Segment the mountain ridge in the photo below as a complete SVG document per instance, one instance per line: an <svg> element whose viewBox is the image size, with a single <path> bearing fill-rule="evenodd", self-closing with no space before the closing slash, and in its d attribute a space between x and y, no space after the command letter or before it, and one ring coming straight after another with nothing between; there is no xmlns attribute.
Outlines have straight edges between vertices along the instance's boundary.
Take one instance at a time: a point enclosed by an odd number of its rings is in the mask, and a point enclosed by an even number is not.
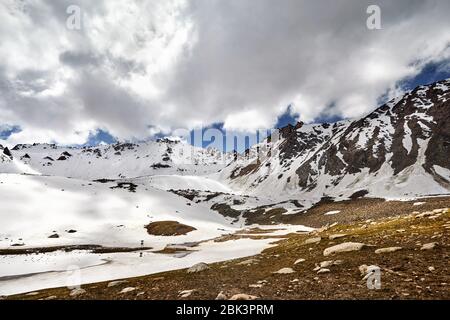
<svg viewBox="0 0 450 320"><path fill-rule="evenodd" d="M450 141L450 118L448 110L450 103L450 78L427 86L420 86L400 97L393 99L362 118L354 120L345 120L332 124L290 125L280 129L280 139L273 143L270 136L264 143L253 146L249 152L249 159L240 159L222 171L222 178L242 190L258 193L268 189L270 193L292 191L290 195L299 195L313 192L321 196L344 194L350 196L349 191L357 192L363 189L358 180L364 173L371 178L392 177L394 185L399 185L415 174L424 177L424 187L415 191L410 182L405 183L412 188L400 188L392 195L401 196L409 196L439 193L447 193L450 188ZM390 190L372 190L367 193L373 196L389 196Z"/></svg>

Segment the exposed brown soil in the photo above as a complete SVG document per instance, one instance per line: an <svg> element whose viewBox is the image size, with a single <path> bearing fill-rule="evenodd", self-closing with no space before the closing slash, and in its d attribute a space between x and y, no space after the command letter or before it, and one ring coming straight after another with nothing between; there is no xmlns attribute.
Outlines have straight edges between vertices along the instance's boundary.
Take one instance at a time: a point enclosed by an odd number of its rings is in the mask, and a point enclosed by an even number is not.
<svg viewBox="0 0 450 320"><path fill-rule="evenodd" d="M175 236L184 235L188 233L196 230L195 228L187 225L182 224L176 221L160 221L151 223L145 227L147 230L148 234L152 235L161 236Z"/></svg>
<svg viewBox="0 0 450 320"><path fill-rule="evenodd" d="M392 206L391 217L381 217L377 219L348 223L343 222L331 227L323 228L308 234L290 234L283 240L278 240L277 245L253 257L212 264L209 269L199 273L188 274L185 269L148 276L129 279L124 283L115 287L107 288L108 282L82 286L87 292L76 299L181 299L180 292L184 290L195 290L187 299L215 299L220 291L228 297L234 294L243 293L256 296L260 299L450 299L450 276L448 271L450 260L450 212L442 213L432 213L422 217L412 213L406 214L396 210L401 207ZM358 268L363 264L380 266L381 270L381 290L369 290ZM44 290L33 296L21 295L9 297L8 299L43 299L49 297L60 299L74 299L67 288ZM361 242L369 246L360 251L341 253L326 257L322 254L325 248L345 242ZM314 269L318 263L327 260L342 260L341 264L329 267L330 273L318 274ZM402 250L390 253L374 254L377 248L400 246ZM273 274L281 268L293 268L294 274ZM436 242L437 246L430 250L421 250L423 244ZM320 242L313 244L305 244L305 240L320 236ZM254 234L250 231L241 232L241 237L248 233L252 236L262 235L256 228ZM367 212L372 212L371 206L378 206L378 201L367 203ZM126 287L134 287L134 291L126 293L119 293ZM345 234L340 238L330 241L330 235ZM306 261L294 264L300 257ZM326 206L321 211L332 210ZM425 207L417 211L423 212Z"/></svg>
<svg viewBox="0 0 450 320"><path fill-rule="evenodd" d="M284 223L299 224L315 227L321 227L328 224L339 223L349 223L371 219L377 219L385 217L390 217L394 215L404 215L409 214L415 211L425 211L437 208L443 208L450 207L450 197L437 197L423 198L419 200L405 201L387 201L383 199L367 198L363 198L345 201L336 202L329 200L325 200L305 211L295 215L282 215L277 217L276 221ZM324 214L331 211L342 211L335 215L326 215ZM417 207L413 205L419 202L425 203Z"/></svg>
<svg viewBox="0 0 450 320"><path fill-rule="evenodd" d="M104 253L112 253L129 252L133 252L143 250L150 250L153 248L149 247L130 248L128 247L105 247L98 245L72 245L70 246L58 246L46 247L32 248L10 249L0 249L0 256L5 255L21 255L34 254L49 253L59 251L71 252L74 251L89 251L93 253L103 254Z"/></svg>

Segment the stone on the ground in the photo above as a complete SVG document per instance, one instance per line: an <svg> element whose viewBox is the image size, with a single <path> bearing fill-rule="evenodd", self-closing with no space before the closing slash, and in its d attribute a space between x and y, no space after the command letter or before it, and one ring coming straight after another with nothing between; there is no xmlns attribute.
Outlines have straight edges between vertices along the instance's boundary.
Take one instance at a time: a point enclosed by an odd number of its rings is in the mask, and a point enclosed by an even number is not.
<svg viewBox="0 0 450 320"><path fill-rule="evenodd" d="M320 268L317 272L317 274L320 274L327 273L331 272L330 269L324 268Z"/></svg>
<svg viewBox="0 0 450 320"><path fill-rule="evenodd" d="M225 294L221 291L217 296L215 299L216 300L227 300L227 298Z"/></svg>
<svg viewBox="0 0 450 320"><path fill-rule="evenodd" d="M358 268L360 272L361 276L363 276L367 274L367 270L368 266L365 264L362 265L358 267Z"/></svg>
<svg viewBox="0 0 450 320"><path fill-rule="evenodd" d="M58 298L57 296L49 296L43 299L44 300L54 300Z"/></svg>
<svg viewBox="0 0 450 320"><path fill-rule="evenodd" d="M128 288L124 288L120 293L122 294L131 292L136 290L136 288L132 287L126 287Z"/></svg>
<svg viewBox="0 0 450 320"><path fill-rule="evenodd" d="M421 213L417 215L416 214L416 218L423 218L434 215L434 212L430 211L426 211L426 212Z"/></svg>
<svg viewBox="0 0 450 320"><path fill-rule="evenodd" d="M81 288L75 288L77 289L73 289L70 293L70 296L73 297L79 296L85 294L86 292L87 291Z"/></svg>
<svg viewBox="0 0 450 320"><path fill-rule="evenodd" d="M404 249L401 247L385 247L387 248L382 248L375 250L375 253L378 254L389 253L398 251Z"/></svg>
<svg viewBox="0 0 450 320"><path fill-rule="evenodd" d="M302 258L299 259L294 262L294 265L296 265L300 263L307 261L306 260Z"/></svg>
<svg viewBox="0 0 450 320"><path fill-rule="evenodd" d="M341 260L331 260L329 261L324 261L320 262L320 263L315 271L316 271L322 268L328 268L334 265L339 265L343 263L343 261Z"/></svg>
<svg viewBox="0 0 450 320"><path fill-rule="evenodd" d="M241 300L256 300L258 297L246 294L235 294L237 295L233 295L229 300L234 300L232 301Z"/></svg>
<svg viewBox="0 0 450 320"><path fill-rule="evenodd" d="M320 242L321 241L321 237L313 237L315 238L310 238L304 241L305 246L306 245L311 244L315 244Z"/></svg>
<svg viewBox="0 0 450 320"><path fill-rule="evenodd" d="M334 263L335 262L331 260L329 261L324 261L320 262L320 268L327 268L333 265Z"/></svg>
<svg viewBox="0 0 450 320"><path fill-rule="evenodd" d="M259 260L253 258L251 259L245 260L241 262L238 263L238 265L248 265L255 264L259 262Z"/></svg>
<svg viewBox="0 0 450 320"><path fill-rule="evenodd" d="M333 254L345 252L358 251L365 247L366 245L362 243L347 242L341 244L330 247L325 249L323 253L324 256L328 256Z"/></svg>
<svg viewBox="0 0 450 320"><path fill-rule="evenodd" d="M433 242L432 243L428 243L423 245L421 248L421 250L431 250L435 248L438 244L439 243Z"/></svg>
<svg viewBox="0 0 450 320"><path fill-rule="evenodd" d="M114 287L125 283L128 281L122 280L118 281L113 281L108 283L107 287L109 288Z"/></svg>
<svg viewBox="0 0 450 320"><path fill-rule="evenodd" d="M39 292L31 292L24 295L28 296L35 296L39 294Z"/></svg>
<svg viewBox="0 0 450 320"><path fill-rule="evenodd" d="M187 273L196 273L204 271L210 268L209 267L206 263L199 263L194 265L187 270Z"/></svg>
<svg viewBox="0 0 450 320"><path fill-rule="evenodd" d="M435 267L431 266L427 269L431 272L435 271Z"/></svg>
<svg viewBox="0 0 450 320"><path fill-rule="evenodd" d="M179 292L180 297L183 298L187 298L192 295L192 293L196 290L192 289L194 290L184 290Z"/></svg>
<svg viewBox="0 0 450 320"><path fill-rule="evenodd" d="M279 270L273 273L277 274L290 274L296 272L291 268L283 268Z"/></svg>
<svg viewBox="0 0 450 320"><path fill-rule="evenodd" d="M348 235L346 234L332 234L334 235L330 235L329 238L331 240L333 240L345 237Z"/></svg>
<svg viewBox="0 0 450 320"><path fill-rule="evenodd" d="M367 280L369 277L370 276L376 272L381 270L379 266L374 265L370 265L369 267L368 265L365 271L365 275L363 279L363 280Z"/></svg>
<svg viewBox="0 0 450 320"><path fill-rule="evenodd" d="M266 284L269 282L266 280L260 280L256 282L259 284Z"/></svg>

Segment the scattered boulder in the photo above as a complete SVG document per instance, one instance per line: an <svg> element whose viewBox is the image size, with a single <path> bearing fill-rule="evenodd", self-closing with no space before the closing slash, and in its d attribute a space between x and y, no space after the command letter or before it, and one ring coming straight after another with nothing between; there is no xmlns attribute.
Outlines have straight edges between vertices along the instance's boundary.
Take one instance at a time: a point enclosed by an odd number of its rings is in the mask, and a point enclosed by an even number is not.
<svg viewBox="0 0 450 320"><path fill-rule="evenodd" d="M290 274L296 272L291 268L283 268L279 270L273 273L277 274Z"/></svg>
<svg viewBox="0 0 450 320"><path fill-rule="evenodd" d="M117 286L128 282L124 280L120 280L118 281L113 281L108 283L107 287L109 288Z"/></svg>
<svg viewBox="0 0 450 320"><path fill-rule="evenodd" d="M331 260L329 261L322 261L319 265L319 269L322 268L328 268L334 265L339 265L343 263L343 261L341 260Z"/></svg>
<svg viewBox="0 0 450 320"><path fill-rule="evenodd" d="M361 276L367 276L367 275L372 273L376 271L381 269L379 267L375 265L371 265L369 266L364 264L364 265L359 266L359 268L358 268L360 272Z"/></svg>
<svg viewBox="0 0 450 320"><path fill-rule="evenodd" d="M437 247L438 243L436 242L431 242L433 243L428 243L423 245L421 248L421 250L431 250Z"/></svg>
<svg viewBox="0 0 450 320"><path fill-rule="evenodd" d="M319 243L321 241L321 237L313 237L315 238L311 238L304 241L304 245L313 244Z"/></svg>
<svg viewBox="0 0 450 320"><path fill-rule="evenodd" d="M388 247L386 248L382 248L375 250L376 255L377 254L390 253L398 251L404 249L401 247Z"/></svg>
<svg viewBox="0 0 450 320"><path fill-rule="evenodd" d="M70 293L71 298L72 297L76 297L82 295L86 293L86 290L85 290L81 288L75 288L77 289L73 289Z"/></svg>
<svg viewBox="0 0 450 320"><path fill-rule="evenodd" d="M248 265L255 264L259 262L259 260L253 258L251 259L245 260L241 262L240 262L236 265Z"/></svg>
<svg viewBox="0 0 450 320"><path fill-rule="evenodd" d="M187 273L196 273L204 271L210 268L209 267L206 263L199 263L194 265L187 270Z"/></svg>
<svg viewBox="0 0 450 320"><path fill-rule="evenodd" d="M334 261L330 260L331 261L324 261L320 263L320 268L327 268L331 266L332 266Z"/></svg>
<svg viewBox="0 0 450 320"><path fill-rule="evenodd" d="M416 202L412 205L415 206L421 206L427 203L425 202Z"/></svg>
<svg viewBox="0 0 450 320"><path fill-rule="evenodd" d="M296 265L300 263L307 261L306 260L302 258L299 259L294 262L294 265Z"/></svg>
<svg viewBox="0 0 450 320"><path fill-rule="evenodd" d="M229 300L233 301L244 300L254 300L258 299L258 297L246 294L235 294L237 295L233 295Z"/></svg>
<svg viewBox="0 0 450 320"><path fill-rule="evenodd" d="M121 291L119 292L122 294L128 293L136 290L136 288L132 287L128 287L126 288L125 288Z"/></svg>
<svg viewBox="0 0 450 320"><path fill-rule="evenodd" d="M55 239L61 237L59 235L55 233L55 234L50 235L48 238Z"/></svg>
<svg viewBox="0 0 450 320"><path fill-rule="evenodd" d="M216 300L227 300L227 298L225 294L224 294L222 290L217 296L215 299Z"/></svg>
<svg viewBox="0 0 450 320"><path fill-rule="evenodd" d="M331 272L330 269L324 268L322 268L318 270L317 273L318 274L329 273Z"/></svg>
<svg viewBox="0 0 450 320"><path fill-rule="evenodd" d="M324 256L328 256L333 254L345 252L358 251L365 247L366 245L362 243L359 243L347 242L341 244L330 247L325 249L323 253Z"/></svg>
<svg viewBox="0 0 450 320"><path fill-rule="evenodd" d="M423 218L431 216L435 214L435 213L431 211L428 211L421 213L417 215L416 214L416 218Z"/></svg>
<svg viewBox="0 0 450 320"><path fill-rule="evenodd" d="M184 290L179 292L179 296L182 298L186 298L190 297L195 290L194 289L192 290Z"/></svg>
<svg viewBox="0 0 450 320"><path fill-rule="evenodd" d="M329 238L331 240L333 240L345 237L348 235L346 234L332 234L334 235L330 235Z"/></svg>
<svg viewBox="0 0 450 320"><path fill-rule="evenodd" d="M155 164L154 164L150 167L154 169L160 169L169 168L172 166L165 164L157 163Z"/></svg>
<svg viewBox="0 0 450 320"><path fill-rule="evenodd" d="M371 265L369 266L364 267L366 268L361 268L361 265L360 268L360 272L364 275L363 280L367 280L369 277L370 276L376 272L381 270L380 267L379 267L375 265ZM363 271L365 272L362 272Z"/></svg>

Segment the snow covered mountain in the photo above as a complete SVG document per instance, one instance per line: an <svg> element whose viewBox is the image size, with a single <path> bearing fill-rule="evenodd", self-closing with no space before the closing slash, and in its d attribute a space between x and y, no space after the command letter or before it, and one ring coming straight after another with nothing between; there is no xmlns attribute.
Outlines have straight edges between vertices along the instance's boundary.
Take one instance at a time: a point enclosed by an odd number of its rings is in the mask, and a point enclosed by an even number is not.
<svg viewBox="0 0 450 320"><path fill-rule="evenodd" d="M91 180L96 179L114 179L156 175L204 175L216 172L223 167L225 163L231 159L231 155L222 153L214 149L205 149L194 147L183 142L166 139L141 143L119 143L112 145L101 145L97 147L61 147L51 144L17 145L9 151L7 156L1 148L2 158L0 165L0 172L7 173L26 173L68 177Z"/></svg>
<svg viewBox="0 0 450 320"><path fill-rule="evenodd" d="M267 195L276 195L280 198L294 198L315 201L328 196L337 198L367 195L379 197L410 197L420 195L449 194L450 187L450 79L425 86L421 86L408 93L385 104L363 118L352 121L347 120L332 124L321 124L305 125L301 123L280 129L278 139L269 138L262 143L254 146L247 153L247 157L233 162L222 171L221 176L232 188L238 189L250 194Z"/></svg>
<svg viewBox="0 0 450 320"><path fill-rule="evenodd" d="M81 148L61 147L51 144L17 145L11 149L0 147L0 172L37 174L91 180L149 177L148 184L164 190L175 190L191 189L216 192L232 192L272 199L274 203L293 199L302 201L306 204L317 202L323 197L346 198L366 195L376 197L392 198L440 194L448 194L450 189L450 117L450 79L425 86L421 86L383 105L363 118L343 121L332 124L290 125L279 130L279 139L273 136L234 159L232 154L224 153L214 149L197 148L180 141L161 139L155 142L133 143L121 143ZM205 175L213 179L204 179Z"/></svg>

